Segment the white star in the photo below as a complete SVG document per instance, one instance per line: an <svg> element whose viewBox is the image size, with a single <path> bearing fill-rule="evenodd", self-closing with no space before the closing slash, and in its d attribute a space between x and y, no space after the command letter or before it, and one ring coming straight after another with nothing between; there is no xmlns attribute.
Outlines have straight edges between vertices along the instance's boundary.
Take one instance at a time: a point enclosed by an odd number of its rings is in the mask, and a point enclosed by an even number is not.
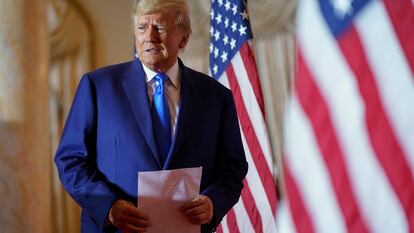
<svg viewBox="0 0 414 233"><path fill-rule="evenodd" d="M225 44L226 46L229 42L228 39L229 39L227 35L225 35L223 39L224 46Z"/></svg>
<svg viewBox="0 0 414 233"><path fill-rule="evenodd" d="M210 28L210 36L213 36L214 34L214 28L212 25Z"/></svg>
<svg viewBox="0 0 414 233"><path fill-rule="evenodd" d="M231 40L230 44L232 50L233 49L236 47L236 39L235 41L232 37Z"/></svg>
<svg viewBox="0 0 414 233"><path fill-rule="evenodd" d="M250 17L249 16L246 10L245 10L241 13L240 13L244 20L246 20Z"/></svg>
<svg viewBox="0 0 414 233"><path fill-rule="evenodd" d="M217 47L214 49L214 57L217 58L219 54L219 51Z"/></svg>
<svg viewBox="0 0 414 233"><path fill-rule="evenodd" d="M210 55L214 50L214 47L212 43L210 43L210 48L209 46L210 51Z"/></svg>
<svg viewBox="0 0 414 233"><path fill-rule="evenodd" d="M331 0L331 4L333 5L335 12L336 16L341 19L343 19L345 16L353 13L353 8L352 4L353 0Z"/></svg>
<svg viewBox="0 0 414 233"><path fill-rule="evenodd" d="M213 68L213 73L216 74L217 74L218 70L218 66L215 64Z"/></svg>
<svg viewBox="0 0 414 233"><path fill-rule="evenodd" d="M210 13L211 19L212 21L214 19L214 15L215 15L213 8Z"/></svg>
<svg viewBox="0 0 414 233"><path fill-rule="evenodd" d="M216 41L218 41L220 38L220 33L217 29L214 35Z"/></svg>
<svg viewBox="0 0 414 233"><path fill-rule="evenodd" d="M237 23L233 21L232 24L232 26L231 27L233 32L237 31Z"/></svg>
<svg viewBox="0 0 414 233"><path fill-rule="evenodd" d="M246 34L247 27L243 27L243 25L240 25L239 31L240 35L241 36Z"/></svg>
<svg viewBox="0 0 414 233"><path fill-rule="evenodd" d="M238 8L236 4L233 4L233 9L232 7L233 15L236 15L238 11Z"/></svg>
<svg viewBox="0 0 414 233"><path fill-rule="evenodd" d="M223 51L222 55L221 56L222 61L223 63L227 61L227 56L228 54L227 53Z"/></svg>
<svg viewBox="0 0 414 233"><path fill-rule="evenodd" d="M223 4L223 0L218 0L218 1L220 8Z"/></svg>
<svg viewBox="0 0 414 233"><path fill-rule="evenodd" d="M231 5L229 1L227 0L226 1L225 7L227 11L232 7L229 5Z"/></svg>
<svg viewBox="0 0 414 233"><path fill-rule="evenodd" d="M218 25L219 24L222 22L222 15L220 14L219 13L215 19Z"/></svg>
<svg viewBox="0 0 414 233"><path fill-rule="evenodd" d="M226 17L224 22L225 26L225 28L228 28L229 24L229 19Z"/></svg>

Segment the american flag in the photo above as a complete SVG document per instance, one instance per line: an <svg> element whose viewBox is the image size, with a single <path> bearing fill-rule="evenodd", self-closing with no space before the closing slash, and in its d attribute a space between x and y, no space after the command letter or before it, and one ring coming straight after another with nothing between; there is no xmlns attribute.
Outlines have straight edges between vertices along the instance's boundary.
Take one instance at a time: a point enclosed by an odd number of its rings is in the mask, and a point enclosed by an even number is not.
<svg viewBox="0 0 414 233"><path fill-rule="evenodd" d="M239 232L243 233L256 232L276 232L275 216L277 200L275 184L273 176L273 166L272 155L264 119L264 103L258 74L251 46L252 34L245 1L239 0L212 0L210 36L210 70L213 77L232 90L239 118L243 143L247 160L249 164L249 170L244 183L245 187L242 192L241 199L227 215L223 220L217 232Z"/></svg>
<svg viewBox="0 0 414 233"><path fill-rule="evenodd" d="M297 59L296 77L285 118L285 136L284 173L287 195L279 213L280 225L280 232L334 233L349 232L375 232L381 233L414 232L414 0L390 0L378 1L356 0L302 0L298 9Z"/></svg>

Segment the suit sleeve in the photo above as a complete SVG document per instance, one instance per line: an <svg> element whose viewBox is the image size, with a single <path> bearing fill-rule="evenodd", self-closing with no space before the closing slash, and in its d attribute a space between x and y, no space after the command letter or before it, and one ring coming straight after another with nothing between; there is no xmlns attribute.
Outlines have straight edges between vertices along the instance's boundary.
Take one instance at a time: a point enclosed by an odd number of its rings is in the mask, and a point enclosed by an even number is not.
<svg viewBox="0 0 414 233"><path fill-rule="evenodd" d="M217 158L216 172L214 178L214 182L203 191L203 194L209 196L213 203L214 211L213 221L210 224L213 229L219 224L226 213L238 202L243 186L243 180L247 173L248 169L248 165L246 161L240 133L240 131L236 109L232 94L228 90L226 97L226 103L223 111L218 141L219 142Z"/></svg>
<svg viewBox="0 0 414 233"><path fill-rule="evenodd" d="M81 80L63 131L62 138L54 159L58 170L61 181L67 191L77 202L92 218L99 226L103 227L106 216L113 203L117 198L117 194L97 168L96 161L96 138L97 116L96 90L89 76L85 75Z"/></svg>

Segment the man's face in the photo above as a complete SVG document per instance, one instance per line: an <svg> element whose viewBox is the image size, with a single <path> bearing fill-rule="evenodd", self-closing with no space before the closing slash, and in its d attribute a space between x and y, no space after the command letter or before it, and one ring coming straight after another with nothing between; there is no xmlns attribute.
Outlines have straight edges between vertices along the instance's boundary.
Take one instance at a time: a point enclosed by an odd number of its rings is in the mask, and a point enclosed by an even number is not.
<svg viewBox="0 0 414 233"><path fill-rule="evenodd" d="M188 41L189 35L181 28L176 25L175 21L176 21L174 12L169 11L165 11L161 12L157 12L139 16L137 19L135 31L137 54L142 63L155 72L166 72L176 62L180 49L184 48Z"/></svg>

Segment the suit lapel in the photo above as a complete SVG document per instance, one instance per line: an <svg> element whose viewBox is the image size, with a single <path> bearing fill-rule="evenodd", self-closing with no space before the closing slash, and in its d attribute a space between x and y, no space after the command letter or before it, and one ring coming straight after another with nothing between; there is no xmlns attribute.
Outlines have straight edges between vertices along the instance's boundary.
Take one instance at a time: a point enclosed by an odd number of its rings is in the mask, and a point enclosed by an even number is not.
<svg viewBox="0 0 414 233"><path fill-rule="evenodd" d="M189 71L183 64L179 59L179 63L181 71L181 78L180 101L180 109L178 118L177 123L177 129L176 136L173 141L172 147L169 154L167 158L163 169L168 169L169 166L174 158L176 157L176 153L182 145L186 137L190 136L188 131L189 131L189 124L192 119L191 114L191 109L193 109L193 103L192 99L196 96L193 92L195 91L192 84L191 75Z"/></svg>
<svg viewBox="0 0 414 233"><path fill-rule="evenodd" d="M123 77L122 85L138 125L142 132L149 147L159 166L161 167L161 163L160 163L156 144L153 132L153 130L150 109L148 97L145 80L145 74L143 70L142 65L138 59L135 59L134 61Z"/></svg>

